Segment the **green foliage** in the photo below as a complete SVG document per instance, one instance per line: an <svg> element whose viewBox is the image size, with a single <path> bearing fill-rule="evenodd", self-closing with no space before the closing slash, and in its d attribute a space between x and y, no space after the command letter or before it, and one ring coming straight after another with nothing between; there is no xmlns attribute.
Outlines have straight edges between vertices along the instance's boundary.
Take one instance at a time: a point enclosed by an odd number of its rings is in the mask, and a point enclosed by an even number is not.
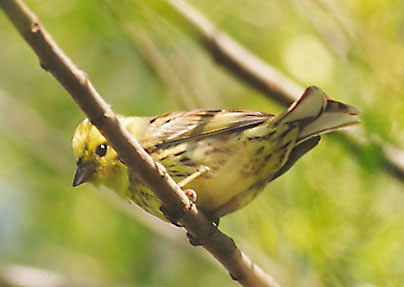
<svg viewBox="0 0 404 287"><path fill-rule="evenodd" d="M185 234L168 225L157 225L156 220L145 216L134 206L136 217L109 199L107 190L100 192L87 185L74 192L71 186L75 165L70 147L72 132L84 115L57 82L39 67L38 60L4 16L0 15L1 54L0 61L0 265L22 264L56 271L79 282L100 283L124 283L130 286L233 286L225 271L185 242ZM404 286L403 250L404 240L404 195L401 182L384 172L390 168L382 159L380 146L375 144L359 148L337 136L326 136L315 149L305 156L287 173L269 185L265 192L246 208L221 220L221 229L230 235L249 256L285 286ZM356 106L361 110L366 136L379 138L404 148L404 80L403 1L191 1L203 13L222 29L251 51L289 76L303 86L318 85L332 97ZM113 111L127 115L154 115L180 109L201 107L247 109L278 113L281 107L240 81L216 63L199 44L192 28L175 14L164 1L27 1L64 51L85 71L100 93L112 105Z"/></svg>

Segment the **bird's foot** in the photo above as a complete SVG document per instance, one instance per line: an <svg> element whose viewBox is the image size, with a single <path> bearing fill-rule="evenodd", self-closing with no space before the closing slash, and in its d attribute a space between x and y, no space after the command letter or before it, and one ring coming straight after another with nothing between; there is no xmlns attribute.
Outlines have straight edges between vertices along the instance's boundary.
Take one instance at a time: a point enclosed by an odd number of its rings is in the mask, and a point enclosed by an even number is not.
<svg viewBox="0 0 404 287"><path fill-rule="evenodd" d="M192 203L195 203L197 199L197 193L192 189L188 189L184 190L184 192L185 194Z"/></svg>
<svg viewBox="0 0 404 287"><path fill-rule="evenodd" d="M209 171L209 167L205 166L201 166L199 169L185 178L179 182L178 181L178 186L182 188L204 174Z"/></svg>

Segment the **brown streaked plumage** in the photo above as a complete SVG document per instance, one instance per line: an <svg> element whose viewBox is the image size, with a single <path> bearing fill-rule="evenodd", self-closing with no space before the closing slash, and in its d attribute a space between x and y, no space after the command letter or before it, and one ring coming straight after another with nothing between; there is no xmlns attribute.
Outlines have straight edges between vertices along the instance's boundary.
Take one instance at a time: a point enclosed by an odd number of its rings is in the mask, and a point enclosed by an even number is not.
<svg viewBox="0 0 404 287"><path fill-rule="evenodd" d="M150 118L146 117L121 117L120 121L154 159L163 165L175 181L185 183L184 188L194 190L197 195L196 203L199 209L211 218L215 219L234 211L249 203L263 188L267 183L283 174L305 153L317 145L321 134L360 122L354 117L360 113L351 106L329 99L318 87L309 87L301 98L290 106L285 112L277 116L259 112L246 111L202 110L176 112ZM103 184L112 189L122 197L137 204L149 212L165 220L160 210L160 202L146 185L132 173L127 168L119 159L115 151L109 147L105 139L88 120L84 120L77 128L73 138L73 148L78 166L73 185L75 186L88 181L97 185Z"/></svg>

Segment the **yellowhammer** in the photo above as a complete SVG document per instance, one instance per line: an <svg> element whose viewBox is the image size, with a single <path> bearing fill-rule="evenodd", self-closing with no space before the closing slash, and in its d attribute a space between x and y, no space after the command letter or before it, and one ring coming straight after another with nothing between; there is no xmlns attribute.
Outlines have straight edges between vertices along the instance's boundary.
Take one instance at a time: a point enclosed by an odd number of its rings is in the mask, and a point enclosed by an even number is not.
<svg viewBox="0 0 404 287"><path fill-rule="evenodd" d="M155 117L119 117L120 121L139 142L155 161L162 164L173 179L186 189L196 191L196 206L211 219L217 219L244 206L257 196L267 183L275 179L289 169L298 158L311 149L318 143L321 134L360 122L354 116L359 114L358 110L351 106L330 99L318 87L308 87L300 99L294 103L284 112L277 116L259 112L227 110L198 110L169 113ZM74 179L73 186L88 182L109 187L122 197L141 206L146 211L166 220L160 209L161 203L154 193L121 162L116 153L108 144L106 140L86 118L76 129L73 139L73 149L77 162L77 169Z"/></svg>

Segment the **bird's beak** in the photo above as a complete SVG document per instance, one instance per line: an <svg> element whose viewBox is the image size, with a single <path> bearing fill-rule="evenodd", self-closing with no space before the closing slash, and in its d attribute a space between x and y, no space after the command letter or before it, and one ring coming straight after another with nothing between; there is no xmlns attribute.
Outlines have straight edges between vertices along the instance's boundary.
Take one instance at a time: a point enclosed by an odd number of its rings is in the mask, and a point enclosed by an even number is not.
<svg viewBox="0 0 404 287"><path fill-rule="evenodd" d="M73 182L73 187L77 186L88 181L90 177L93 173L95 169L93 165L91 164L84 164L78 163L76 171Z"/></svg>

